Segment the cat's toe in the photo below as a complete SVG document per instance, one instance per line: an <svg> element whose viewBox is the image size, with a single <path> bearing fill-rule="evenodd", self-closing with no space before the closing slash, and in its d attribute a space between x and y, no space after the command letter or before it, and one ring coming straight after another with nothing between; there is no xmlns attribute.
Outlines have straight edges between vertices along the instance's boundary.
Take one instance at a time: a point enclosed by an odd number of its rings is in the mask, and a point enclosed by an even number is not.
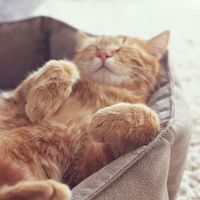
<svg viewBox="0 0 200 200"><path fill-rule="evenodd" d="M71 192L67 185L62 184L58 182L52 180L48 180L47 182L49 186L53 188L53 192L49 198L48 200L71 200L71 196L72 196Z"/></svg>

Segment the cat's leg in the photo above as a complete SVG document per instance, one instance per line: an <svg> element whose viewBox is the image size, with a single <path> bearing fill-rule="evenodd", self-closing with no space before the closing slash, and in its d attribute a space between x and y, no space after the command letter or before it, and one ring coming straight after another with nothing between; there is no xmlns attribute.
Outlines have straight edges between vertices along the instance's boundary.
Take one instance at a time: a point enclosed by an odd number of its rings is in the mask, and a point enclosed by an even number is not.
<svg viewBox="0 0 200 200"><path fill-rule="evenodd" d="M2 186L0 189L0 200L70 200L71 198L71 193L68 187L65 185L52 180L46 180L42 181L22 181L12 186Z"/></svg>
<svg viewBox="0 0 200 200"><path fill-rule="evenodd" d="M72 85L77 81L79 77L79 73L75 65L69 61L63 60L51 60L42 67L37 71L30 75L16 90L18 94L21 94L21 96L25 96L25 100L26 104L25 109L27 115L32 122L38 121L49 118L55 113L70 94L72 89Z"/></svg>
<svg viewBox="0 0 200 200"><path fill-rule="evenodd" d="M111 146L113 154L117 157L123 154L140 146L148 144L158 132L160 128L159 118L155 112L151 109L145 105L141 104L118 103L109 107L102 109L95 113L91 122L89 126L89 132L93 137L97 141L105 143Z"/></svg>

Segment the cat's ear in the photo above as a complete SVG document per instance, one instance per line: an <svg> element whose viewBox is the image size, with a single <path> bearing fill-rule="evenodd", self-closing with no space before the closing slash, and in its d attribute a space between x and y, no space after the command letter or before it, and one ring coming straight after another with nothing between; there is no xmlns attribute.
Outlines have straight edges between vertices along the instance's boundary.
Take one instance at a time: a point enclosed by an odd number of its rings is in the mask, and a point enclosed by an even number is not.
<svg viewBox="0 0 200 200"><path fill-rule="evenodd" d="M147 44L148 48L152 54L156 56L159 59L161 59L165 53L166 53L169 40L170 34L170 32L169 31L165 31L160 34L147 41Z"/></svg>
<svg viewBox="0 0 200 200"><path fill-rule="evenodd" d="M87 39L88 37L84 32L78 31L77 30L76 37L77 39L81 41L83 41Z"/></svg>
<svg viewBox="0 0 200 200"><path fill-rule="evenodd" d="M118 36L117 37L117 38L120 43L121 44L125 44L127 40L128 37L124 35L120 35Z"/></svg>
<svg viewBox="0 0 200 200"><path fill-rule="evenodd" d="M80 48L84 46L85 46L89 39L89 36L84 33L80 31L77 31L76 35L75 33L76 44L76 48Z"/></svg>
<svg viewBox="0 0 200 200"><path fill-rule="evenodd" d="M91 43L92 39L92 37L87 35L87 34L84 33L80 31L77 31L76 36L75 34L76 45L76 49L84 48L86 46Z"/></svg>

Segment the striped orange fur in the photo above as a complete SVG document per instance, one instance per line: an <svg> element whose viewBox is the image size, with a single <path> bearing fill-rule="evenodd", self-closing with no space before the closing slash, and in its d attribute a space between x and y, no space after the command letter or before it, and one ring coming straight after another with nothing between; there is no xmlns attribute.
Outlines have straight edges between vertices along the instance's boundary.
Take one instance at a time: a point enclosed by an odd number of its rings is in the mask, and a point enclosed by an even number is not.
<svg viewBox="0 0 200 200"><path fill-rule="evenodd" d="M153 92L160 66L159 61L166 51L170 32L164 32L150 40L142 40L125 36L106 36L90 37L83 34L77 35L78 49L73 61L61 60L51 60L35 72L31 74L13 91L1 93L0 100L0 200L23 200L27 199L32 200L42 199L47 200L66 200L71 199L71 194L67 185L62 184L62 182L72 187L99 169L118 157L138 147L149 143L159 131L159 120L157 114L146 105L148 99Z"/></svg>

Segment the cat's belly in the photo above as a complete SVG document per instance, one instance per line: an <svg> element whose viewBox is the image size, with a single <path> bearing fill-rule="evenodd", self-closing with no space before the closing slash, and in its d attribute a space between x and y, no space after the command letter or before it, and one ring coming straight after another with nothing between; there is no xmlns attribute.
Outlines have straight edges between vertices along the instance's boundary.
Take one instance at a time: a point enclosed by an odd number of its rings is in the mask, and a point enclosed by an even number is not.
<svg viewBox="0 0 200 200"><path fill-rule="evenodd" d="M76 98L70 97L72 98L67 99L57 112L52 116L50 120L60 123L64 124L69 127L70 125L70 128L75 128L75 129L86 125L90 122L93 114L98 110L97 106L93 106L88 102L89 103L84 103L75 99Z"/></svg>

